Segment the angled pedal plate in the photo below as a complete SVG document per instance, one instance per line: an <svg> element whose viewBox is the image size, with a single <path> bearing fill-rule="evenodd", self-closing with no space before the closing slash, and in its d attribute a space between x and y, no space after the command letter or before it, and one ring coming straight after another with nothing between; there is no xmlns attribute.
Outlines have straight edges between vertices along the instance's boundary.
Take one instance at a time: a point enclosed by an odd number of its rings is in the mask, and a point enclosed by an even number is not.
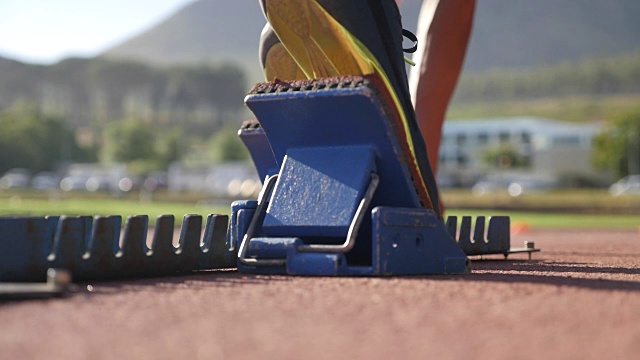
<svg viewBox="0 0 640 360"><path fill-rule="evenodd" d="M437 215L429 208L431 204L413 157L414 150L407 137L406 128L388 91L375 76L355 76L290 82L275 82L256 85L244 101L260 122L261 128L249 127L240 130L240 136L248 147L257 169L268 176L259 201L251 209L238 205L239 212L231 214L238 228L232 231L232 239L240 248L239 270L248 272L330 276L343 275L382 276L420 274L458 274L468 272L467 258L447 232ZM248 221L247 210L254 210Z"/></svg>

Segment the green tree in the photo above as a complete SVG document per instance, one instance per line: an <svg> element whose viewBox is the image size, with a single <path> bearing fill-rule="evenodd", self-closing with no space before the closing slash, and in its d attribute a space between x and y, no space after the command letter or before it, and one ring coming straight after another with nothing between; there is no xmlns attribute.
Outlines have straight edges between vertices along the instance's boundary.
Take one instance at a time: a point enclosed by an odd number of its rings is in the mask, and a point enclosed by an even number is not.
<svg viewBox="0 0 640 360"><path fill-rule="evenodd" d="M74 133L67 127L62 119L41 114L29 106L19 106L0 113L0 164L0 172L15 167L27 168L35 172L45 170L51 170L63 162L93 160L92 151L81 148L77 143Z"/></svg>
<svg viewBox="0 0 640 360"><path fill-rule="evenodd" d="M631 173L640 173L640 111L619 116L611 119L603 131L595 137L593 146L592 159L593 165L598 169L611 172L615 176L619 178L627 175Z"/></svg>
<svg viewBox="0 0 640 360"><path fill-rule="evenodd" d="M156 161L158 157L155 147L155 135L150 126L142 121L135 119L125 119L108 124L106 128L102 157L104 161L111 162L111 161L128 163L135 161Z"/></svg>
<svg viewBox="0 0 640 360"><path fill-rule="evenodd" d="M173 162L182 158L186 155L187 138L184 130L180 128L174 128L161 135L157 141L157 148L159 164L158 164L160 168L165 169Z"/></svg>
<svg viewBox="0 0 640 360"><path fill-rule="evenodd" d="M210 147L212 156L215 161L240 161L249 159L249 154L243 143L239 138L237 133L238 131L236 126L228 126L214 135L210 141Z"/></svg>

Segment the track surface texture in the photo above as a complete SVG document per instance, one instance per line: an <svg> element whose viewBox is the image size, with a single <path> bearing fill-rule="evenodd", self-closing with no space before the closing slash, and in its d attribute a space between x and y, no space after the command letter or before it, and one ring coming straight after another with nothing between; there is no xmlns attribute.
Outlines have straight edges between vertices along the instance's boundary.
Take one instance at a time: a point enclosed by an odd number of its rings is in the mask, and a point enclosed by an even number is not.
<svg viewBox="0 0 640 360"><path fill-rule="evenodd" d="M512 244L520 247L523 241L533 241L543 250L527 262L527 255L513 255L506 261L500 258L473 261L474 273L462 276L432 276L385 278L314 278L242 275L232 271L215 271L180 277L95 283L91 293L86 290L87 284L79 284L77 291L61 299L0 302L0 359L116 359L537 359L638 359L640 355L640 235L632 231L559 232L533 231L512 237Z"/></svg>

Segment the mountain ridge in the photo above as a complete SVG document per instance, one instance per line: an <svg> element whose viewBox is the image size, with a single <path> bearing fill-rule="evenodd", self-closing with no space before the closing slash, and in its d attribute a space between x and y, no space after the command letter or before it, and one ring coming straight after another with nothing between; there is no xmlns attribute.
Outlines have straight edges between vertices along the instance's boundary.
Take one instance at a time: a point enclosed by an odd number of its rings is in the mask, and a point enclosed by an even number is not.
<svg viewBox="0 0 640 360"><path fill-rule="evenodd" d="M637 40L640 28L640 0L584 0L579 3L550 0L529 1L525 0L480 0L477 4L474 26L465 64L465 71L480 71L497 68L511 68L518 69L547 66L569 61L579 61L589 57L598 57L627 53L640 50L640 44ZM162 66L166 65L232 62L244 68L250 80L261 80L257 56L259 34L266 21L256 1L197 0L187 5L165 20L148 30L108 50L100 56L110 58L127 58L139 60ZM421 0L405 0L401 8L404 28L415 31Z"/></svg>
<svg viewBox="0 0 640 360"><path fill-rule="evenodd" d="M131 59L150 63L158 66L233 63L240 66L253 78L260 76L257 50L260 31L266 22L256 2L215 0L199 0L188 4L177 12L154 27L106 51L100 57Z"/></svg>

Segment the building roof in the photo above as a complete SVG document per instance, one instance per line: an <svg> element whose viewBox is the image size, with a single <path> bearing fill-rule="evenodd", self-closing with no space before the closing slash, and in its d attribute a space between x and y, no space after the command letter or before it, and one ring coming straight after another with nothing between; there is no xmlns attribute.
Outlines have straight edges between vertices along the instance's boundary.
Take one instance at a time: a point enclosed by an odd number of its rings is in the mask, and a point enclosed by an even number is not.
<svg viewBox="0 0 640 360"><path fill-rule="evenodd" d="M600 131L601 125L597 123L583 123L579 124L537 117L530 117L523 116L519 117L495 118L456 120L448 120L444 123L443 130L444 135L451 134L466 133L473 134L479 132L497 133L502 132L516 133L529 132L533 134L548 135L567 133L592 136Z"/></svg>

